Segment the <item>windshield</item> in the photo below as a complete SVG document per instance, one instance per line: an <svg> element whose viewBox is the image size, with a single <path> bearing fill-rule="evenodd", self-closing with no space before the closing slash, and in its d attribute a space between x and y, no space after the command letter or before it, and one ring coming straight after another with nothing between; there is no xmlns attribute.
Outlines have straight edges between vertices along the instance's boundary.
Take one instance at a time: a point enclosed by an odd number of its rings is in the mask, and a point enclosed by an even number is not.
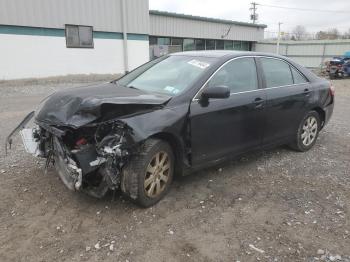
<svg viewBox="0 0 350 262"><path fill-rule="evenodd" d="M138 68L124 77L117 81L117 84L128 87L135 88L149 92L153 92L165 94L172 96L177 95L189 88L191 84L199 78L209 67L214 62L214 58L199 57L181 56L170 56L157 59L146 64Z"/></svg>

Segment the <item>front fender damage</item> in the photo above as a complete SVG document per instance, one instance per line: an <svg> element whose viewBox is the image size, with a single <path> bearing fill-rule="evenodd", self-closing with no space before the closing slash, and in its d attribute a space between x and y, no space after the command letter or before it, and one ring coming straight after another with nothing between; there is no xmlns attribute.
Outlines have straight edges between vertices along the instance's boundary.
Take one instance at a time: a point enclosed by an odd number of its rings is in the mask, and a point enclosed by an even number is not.
<svg viewBox="0 0 350 262"><path fill-rule="evenodd" d="M48 159L52 159L52 162L63 183L71 190L82 191L92 196L99 198L103 197L109 190L114 190L118 189L120 185L122 169L128 163L131 156L137 153L138 144L133 138L131 129L124 123L120 121L112 123L105 123L95 127L86 128L83 130L76 130L74 135L76 138L73 144L68 135L61 137L53 136L51 142L50 149L47 151ZM71 133L68 130L67 134Z"/></svg>
<svg viewBox="0 0 350 262"><path fill-rule="evenodd" d="M81 126L47 122L37 118L35 120L36 127L26 130L29 142L36 145L36 156L46 158L46 167L53 165L64 184L71 190L78 191L82 191L92 196L100 198L104 196L108 190L115 190L121 187L121 182L124 181L123 177L123 168L131 162L134 156L137 156L142 150L142 146L148 138L161 133L171 134L181 143L181 152L186 142L181 138L186 137L186 122L188 111L187 106L182 106L171 108L166 108L154 105L153 110L147 108L137 113L133 113L115 118L110 118L104 121L97 121ZM20 128L24 128L23 124Z"/></svg>

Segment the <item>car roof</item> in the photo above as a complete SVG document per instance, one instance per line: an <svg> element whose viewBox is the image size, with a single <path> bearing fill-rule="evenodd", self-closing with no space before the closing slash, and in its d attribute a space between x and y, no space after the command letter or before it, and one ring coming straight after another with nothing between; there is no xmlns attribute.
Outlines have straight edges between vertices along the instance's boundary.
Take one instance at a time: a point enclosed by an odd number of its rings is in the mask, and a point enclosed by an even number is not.
<svg viewBox="0 0 350 262"><path fill-rule="evenodd" d="M241 51L221 50L208 50L204 51L188 51L169 54L172 56L178 56L201 57L207 57L217 59L217 60L226 61L233 58L237 57L246 56L262 56L282 59L286 61L291 64L303 73L310 81L313 80L317 80L318 78L315 74L296 63L292 60L290 58L272 53L257 52L249 51Z"/></svg>
<svg viewBox="0 0 350 262"><path fill-rule="evenodd" d="M282 58L282 56L271 53L267 53L248 51L241 51L221 50L208 50L204 51L191 51L179 52L170 54L170 55L175 56L179 55L180 56L184 56L203 57L224 58L224 57L229 58L233 57L246 56L267 56L271 57Z"/></svg>

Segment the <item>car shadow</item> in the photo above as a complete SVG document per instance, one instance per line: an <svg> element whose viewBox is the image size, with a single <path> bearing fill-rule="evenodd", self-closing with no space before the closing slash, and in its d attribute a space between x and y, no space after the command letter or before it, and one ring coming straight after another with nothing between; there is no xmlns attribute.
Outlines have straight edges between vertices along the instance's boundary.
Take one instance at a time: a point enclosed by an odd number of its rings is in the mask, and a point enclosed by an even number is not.
<svg viewBox="0 0 350 262"><path fill-rule="evenodd" d="M280 146L265 150L259 150L252 152L247 153L228 159L221 161L219 161L210 167L204 168L184 176L178 175L174 176L174 181L181 183L185 183L203 177L207 178L214 173L222 172L224 170L230 169L230 171L234 171L235 167L238 165L241 167L249 166L256 162L256 163L264 158L269 158L281 153L296 152L292 149L286 145Z"/></svg>

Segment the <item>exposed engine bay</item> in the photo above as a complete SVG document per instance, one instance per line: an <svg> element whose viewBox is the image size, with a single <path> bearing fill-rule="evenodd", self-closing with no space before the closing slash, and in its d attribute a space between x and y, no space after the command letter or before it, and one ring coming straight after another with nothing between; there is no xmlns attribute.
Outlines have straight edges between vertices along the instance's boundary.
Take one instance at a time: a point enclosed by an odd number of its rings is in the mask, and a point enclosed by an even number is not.
<svg viewBox="0 0 350 262"><path fill-rule="evenodd" d="M66 186L71 190L81 190L95 197L103 197L109 189L114 190L118 188L120 184L120 175L122 167L127 163L129 154L135 149L130 141L127 137L128 127L124 124L116 122L114 123L106 123L91 127L86 127L76 130L68 128L60 129L51 127L46 129L39 125L32 129L25 129L21 130L21 136L27 138L23 140L28 153L33 153L37 156L46 158L46 166L53 164L59 176ZM33 139L30 142L30 131ZM36 142L36 147L33 151L33 146Z"/></svg>
<svg viewBox="0 0 350 262"><path fill-rule="evenodd" d="M76 191L83 191L95 197L102 198L108 190L117 190L121 185L121 175L123 167L127 164L132 156L137 154L144 141L149 137L170 127L176 132L182 129L184 116L187 112L187 107L179 110L165 109L163 105L169 101L169 96L157 95L151 95L135 89L119 87L111 83L98 86L70 89L55 93L50 96L43 101L36 112L31 112L8 137L6 144L11 144L13 134L19 131L26 151L37 157L46 158L46 168L52 165L67 188ZM31 128L27 128L28 123L33 117L35 126ZM162 119L161 125L154 125L154 119Z"/></svg>

